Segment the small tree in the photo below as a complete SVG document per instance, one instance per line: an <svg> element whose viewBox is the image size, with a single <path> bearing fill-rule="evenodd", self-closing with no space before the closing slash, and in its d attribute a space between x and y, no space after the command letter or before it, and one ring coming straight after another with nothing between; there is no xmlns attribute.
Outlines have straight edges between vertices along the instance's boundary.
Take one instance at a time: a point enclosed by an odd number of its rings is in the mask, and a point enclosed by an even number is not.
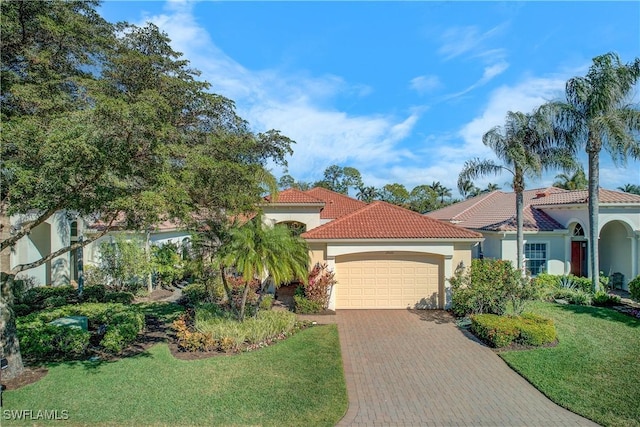
<svg viewBox="0 0 640 427"><path fill-rule="evenodd" d="M144 284L145 278L149 271L149 265L140 240L135 238L131 239L126 239L121 236L116 236L113 242L105 241L100 244L100 262L98 268L108 282L104 285L115 290L121 291L126 289L134 291Z"/></svg>
<svg viewBox="0 0 640 427"><path fill-rule="evenodd" d="M183 278L183 266L181 258L179 254L179 247L175 244L170 242L159 246L152 246L152 253L151 266L156 275L158 284L164 288L169 287L177 280Z"/></svg>

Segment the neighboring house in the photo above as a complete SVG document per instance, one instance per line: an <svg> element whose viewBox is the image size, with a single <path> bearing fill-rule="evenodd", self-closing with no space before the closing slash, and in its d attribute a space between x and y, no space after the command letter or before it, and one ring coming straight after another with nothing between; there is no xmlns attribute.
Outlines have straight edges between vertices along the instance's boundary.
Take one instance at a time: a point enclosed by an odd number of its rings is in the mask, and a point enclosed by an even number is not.
<svg viewBox="0 0 640 427"><path fill-rule="evenodd" d="M588 257L589 238L588 190L565 190L553 187L524 191L524 253L526 268L534 275L543 272L554 274L573 274L579 276L590 276ZM598 225L600 270L608 277L620 272L623 276L621 287L628 290L628 282L640 273L640 196L623 192L599 189L599 212ZM485 241L474 250L474 257L485 257L509 260L516 264L516 238L515 193L493 191L426 214L429 217L446 221L483 234Z"/></svg>
<svg viewBox="0 0 640 427"><path fill-rule="evenodd" d="M99 261L99 248L101 243L105 241L112 241L117 233L123 233L131 237L135 237L145 244L160 246L170 242L180 246L190 241L190 233L169 222L164 222L149 230L149 233L138 233L125 231L116 223L114 230L79 250L67 252L38 267L26 270L16 276L21 277L31 277L37 285L67 285L78 280L80 261L84 265L96 265ZM36 261L49 254L87 237L94 236L104 230L104 223L88 221L72 213L59 211L43 223L34 228L30 234L20 239L10 251L10 269L20 264L25 264ZM36 214L16 215L11 218L12 228L17 228L34 219Z"/></svg>
<svg viewBox="0 0 640 427"><path fill-rule="evenodd" d="M307 191L292 189L284 190L273 200L269 197L263 207L265 221L275 224L284 223L299 233L309 244L312 264L325 263L334 271L337 282L332 291L329 309L372 309L445 308L450 305L450 286L447 280L459 264L470 265L473 247L482 241L482 234L453 225L380 201L367 204L344 195L321 188L314 188Z"/></svg>

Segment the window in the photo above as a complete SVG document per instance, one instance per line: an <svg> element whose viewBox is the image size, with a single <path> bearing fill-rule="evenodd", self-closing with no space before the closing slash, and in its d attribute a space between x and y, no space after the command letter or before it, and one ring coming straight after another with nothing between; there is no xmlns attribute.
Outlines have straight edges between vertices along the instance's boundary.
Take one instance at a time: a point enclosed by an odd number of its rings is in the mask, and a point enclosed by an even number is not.
<svg viewBox="0 0 640 427"><path fill-rule="evenodd" d="M547 243L525 243L524 248L525 262L525 266L532 276L535 276L546 271L547 251Z"/></svg>
<svg viewBox="0 0 640 427"><path fill-rule="evenodd" d="M573 234L573 236L578 237L583 237L585 236L583 228L580 224L577 224L574 229Z"/></svg>

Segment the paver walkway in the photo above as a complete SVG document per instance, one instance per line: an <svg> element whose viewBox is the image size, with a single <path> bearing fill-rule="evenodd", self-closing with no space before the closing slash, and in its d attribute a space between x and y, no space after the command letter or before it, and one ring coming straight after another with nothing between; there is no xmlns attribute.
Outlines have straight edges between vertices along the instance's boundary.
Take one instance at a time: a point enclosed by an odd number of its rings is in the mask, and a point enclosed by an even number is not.
<svg viewBox="0 0 640 427"><path fill-rule="evenodd" d="M511 369L492 351L456 327L451 316L445 311L429 311L413 312L402 310L339 310L335 316L327 316L324 322L334 320L338 325L349 400L349 410L338 426L375 426L379 425L438 426L595 426L598 425L556 405ZM313 319L323 323L323 318Z"/></svg>

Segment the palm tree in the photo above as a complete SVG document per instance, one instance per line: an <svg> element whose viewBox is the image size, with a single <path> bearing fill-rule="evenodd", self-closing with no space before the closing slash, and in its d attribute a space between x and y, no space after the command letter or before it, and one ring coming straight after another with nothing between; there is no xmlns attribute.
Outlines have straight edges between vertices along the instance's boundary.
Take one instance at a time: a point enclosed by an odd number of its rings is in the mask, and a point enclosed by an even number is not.
<svg viewBox="0 0 640 427"><path fill-rule="evenodd" d="M467 180L490 174L498 174L505 170L513 176L512 184L516 197L517 247L517 268L524 273L523 264L523 194L525 187L525 176L539 177L543 169L552 167L561 166L573 163L570 150L550 144L554 139L554 129L544 109L538 108L531 114L508 111L504 127L497 126L483 135L483 143L491 148L502 164L498 164L491 160L474 159L466 162L459 176L458 185L462 184Z"/></svg>
<svg viewBox="0 0 640 427"><path fill-rule="evenodd" d="M444 197L451 197L452 193L451 194L451 189L448 188L443 186L439 181L434 181L430 186L437 194L441 198L441 202L443 205L444 201Z"/></svg>
<svg viewBox="0 0 640 427"><path fill-rule="evenodd" d="M224 272L225 268L233 268L241 275L245 282L242 297L239 308L238 319L243 321L248 292L250 287L249 283L255 279L262 279L266 273L266 278L261 281L261 291L258 306L267 286L271 280L277 287L282 283L297 279L307 281L309 258L307 243L301 238L293 236L288 228L284 225L266 226L259 215L241 226L232 227L229 231L229 238L223 244L218 253L218 261L222 269L223 284L229 295Z"/></svg>
<svg viewBox="0 0 640 427"><path fill-rule="evenodd" d="M637 135L640 130L640 113L637 106L629 103L640 76L640 58L636 58L631 64L622 64L617 54L611 52L594 58L591 66L585 77L575 77L566 82L566 102L558 102L553 104L557 117L558 125L572 136L566 141L568 148L575 149L580 146L584 146L588 156L588 204L589 226L589 259L593 291L599 290L599 280L598 218L599 214L599 167L600 153L603 147L609 151L615 164L619 161L625 162L629 155L635 158L640 158L640 142Z"/></svg>
<svg viewBox="0 0 640 427"><path fill-rule="evenodd" d="M498 184L493 183L489 183L485 189L483 190L482 191L486 193L492 192L498 190L502 189L501 188Z"/></svg>
<svg viewBox="0 0 640 427"><path fill-rule="evenodd" d="M571 175L565 173L559 174L555 176L556 181L553 184L553 186L567 190L577 190L586 189L588 185L588 181L583 169L579 168L578 170Z"/></svg>
<svg viewBox="0 0 640 427"><path fill-rule="evenodd" d="M458 189L461 195L464 199L471 197L471 195L475 187L472 181L467 179L462 182L458 184Z"/></svg>
<svg viewBox="0 0 640 427"><path fill-rule="evenodd" d="M356 194L356 198L367 203L369 203L373 201L379 197L379 191L373 186L360 186L358 189L358 193Z"/></svg>
<svg viewBox="0 0 640 427"><path fill-rule="evenodd" d="M633 194L640 195L640 185L632 184L625 184L624 186L618 187L619 190L624 192Z"/></svg>

